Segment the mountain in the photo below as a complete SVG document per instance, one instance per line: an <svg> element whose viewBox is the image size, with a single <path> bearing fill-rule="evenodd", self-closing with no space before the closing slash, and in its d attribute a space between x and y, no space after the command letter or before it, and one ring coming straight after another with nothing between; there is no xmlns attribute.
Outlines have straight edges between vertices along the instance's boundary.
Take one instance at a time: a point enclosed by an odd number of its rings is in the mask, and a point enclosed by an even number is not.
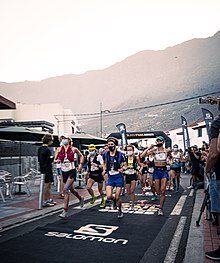
<svg viewBox="0 0 220 263"><path fill-rule="evenodd" d="M54 77L39 81L28 81L13 83L8 83L0 82L0 86L1 94L6 97L15 102L33 103L60 103L66 108L71 108L74 113L78 113L99 112L100 102L102 102L103 108L111 110L134 108L187 98L199 95L220 91L220 31L213 36L203 39L193 39L172 47L169 47L164 50L157 51L145 50L131 56L120 62L105 69L90 71L80 75L71 74L62 76ZM103 115L103 127L105 133L115 131L115 123L124 121L131 130L161 129L167 129L172 128L179 124L180 115L188 114L190 119L195 120L201 117L201 107L194 101L186 101L188 102L156 108L138 111L128 111L128 113L117 115ZM89 122L85 119L85 126L83 126L83 130L95 133L99 131L99 119L95 119Z"/></svg>

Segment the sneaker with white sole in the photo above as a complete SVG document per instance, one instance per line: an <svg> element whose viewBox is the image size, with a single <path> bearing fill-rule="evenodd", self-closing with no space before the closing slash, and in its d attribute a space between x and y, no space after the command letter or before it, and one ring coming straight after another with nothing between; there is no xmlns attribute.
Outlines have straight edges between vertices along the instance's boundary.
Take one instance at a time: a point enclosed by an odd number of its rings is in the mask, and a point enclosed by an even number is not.
<svg viewBox="0 0 220 263"><path fill-rule="evenodd" d="M80 203L80 207L83 208L84 204L84 198L85 197L81 196Z"/></svg>
<svg viewBox="0 0 220 263"><path fill-rule="evenodd" d="M158 216L163 216L164 214L162 209L159 209L158 212Z"/></svg>
<svg viewBox="0 0 220 263"><path fill-rule="evenodd" d="M207 252L205 254L206 257L212 260L218 261L219 259L220 261L220 245L219 248L213 251Z"/></svg>
<svg viewBox="0 0 220 263"><path fill-rule="evenodd" d="M118 213L118 217L119 219L123 218L123 213L120 209Z"/></svg>
<svg viewBox="0 0 220 263"><path fill-rule="evenodd" d="M67 217L67 213L64 209L60 215L57 215L62 218L66 218Z"/></svg>

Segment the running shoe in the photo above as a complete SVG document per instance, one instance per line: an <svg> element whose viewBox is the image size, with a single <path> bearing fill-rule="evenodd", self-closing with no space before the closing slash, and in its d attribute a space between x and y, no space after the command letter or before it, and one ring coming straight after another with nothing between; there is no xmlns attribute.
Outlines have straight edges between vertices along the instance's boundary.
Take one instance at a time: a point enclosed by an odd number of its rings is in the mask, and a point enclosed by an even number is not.
<svg viewBox="0 0 220 263"><path fill-rule="evenodd" d="M115 198L113 201L113 209L116 210L117 209L117 205L116 200Z"/></svg>
<svg viewBox="0 0 220 263"><path fill-rule="evenodd" d="M169 185L167 190L170 191L171 191L171 186Z"/></svg>
<svg viewBox="0 0 220 263"><path fill-rule="evenodd" d="M67 217L67 213L64 209L60 215L57 215L62 218L66 218Z"/></svg>
<svg viewBox="0 0 220 263"><path fill-rule="evenodd" d="M105 208L106 202L107 201L103 200L102 201L100 205L100 208Z"/></svg>
<svg viewBox="0 0 220 263"><path fill-rule="evenodd" d="M93 206L96 200L96 197L92 197L92 200L90 202L90 206Z"/></svg>
<svg viewBox="0 0 220 263"><path fill-rule="evenodd" d="M158 212L158 216L163 216L164 214L162 209L159 209Z"/></svg>
<svg viewBox="0 0 220 263"><path fill-rule="evenodd" d="M56 205L56 203L53 199L50 199L46 201L51 204Z"/></svg>
<svg viewBox="0 0 220 263"><path fill-rule="evenodd" d="M42 207L53 207L54 205L55 204L45 201L44 201L42 205Z"/></svg>
<svg viewBox="0 0 220 263"><path fill-rule="evenodd" d="M173 191L176 191L176 184L173 184Z"/></svg>
<svg viewBox="0 0 220 263"><path fill-rule="evenodd" d="M64 194L62 192L60 195L61 200L62 199L64 199Z"/></svg>
<svg viewBox="0 0 220 263"><path fill-rule="evenodd" d="M118 217L119 219L123 218L123 213L120 209L118 213Z"/></svg>
<svg viewBox="0 0 220 263"><path fill-rule="evenodd" d="M220 260L220 245L219 248L213 251L207 252L205 253L206 257L212 260L217 260L215 261Z"/></svg>
<svg viewBox="0 0 220 263"><path fill-rule="evenodd" d="M157 201L157 197L155 196L154 195L151 199L151 201Z"/></svg>
<svg viewBox="0 0 220 263"><path fill-rule="evenodd" d="M80 204L81 209L84 205L84 198L85 197L81 196L80 203Z"/></svg>
<svg viewBox="0 0 220 263"><path fill-rule="evenodd" d="M130 206L131 210L134 210L134 204L131 204Z"/></svg>
<svg viewBox="0 0 220 263"><path fill-rule="evenodd" d="M176 187L176 192L179 192L179 187Z"/></svg>

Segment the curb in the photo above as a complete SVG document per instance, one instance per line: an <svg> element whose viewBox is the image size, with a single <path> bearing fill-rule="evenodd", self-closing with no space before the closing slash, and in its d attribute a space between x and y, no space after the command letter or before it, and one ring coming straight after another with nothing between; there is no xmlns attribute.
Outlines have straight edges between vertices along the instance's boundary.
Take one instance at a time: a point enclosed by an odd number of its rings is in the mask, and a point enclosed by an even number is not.
<svg viewBox="0 0 220 263"><path fill-rule="evenodd" d="M200 226L196 226L196 222L200 213L200 209L203 202L204 196L204 189L200 189L196 190L196 196L194 205L193 210L193 212L191 220L189 233L187 243L184 261L182 262L186 263L193 262L198 262L203 263L204 261L204 237L203 220L203 216L201 217Z"/></svg>

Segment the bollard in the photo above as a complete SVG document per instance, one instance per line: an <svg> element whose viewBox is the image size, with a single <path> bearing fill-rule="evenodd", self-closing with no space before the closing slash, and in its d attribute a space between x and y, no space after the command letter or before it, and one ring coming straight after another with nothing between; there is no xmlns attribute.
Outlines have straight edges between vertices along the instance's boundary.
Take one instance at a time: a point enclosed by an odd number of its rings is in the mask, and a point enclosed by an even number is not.
<svg viewBox="0 0 220 263"><path fill-rule="evenodd" d="M39 201L38 208L39 210L42 209L43 197L44 183L45 178L45 174L41 174L40 182L39 195Z"/></svg>

